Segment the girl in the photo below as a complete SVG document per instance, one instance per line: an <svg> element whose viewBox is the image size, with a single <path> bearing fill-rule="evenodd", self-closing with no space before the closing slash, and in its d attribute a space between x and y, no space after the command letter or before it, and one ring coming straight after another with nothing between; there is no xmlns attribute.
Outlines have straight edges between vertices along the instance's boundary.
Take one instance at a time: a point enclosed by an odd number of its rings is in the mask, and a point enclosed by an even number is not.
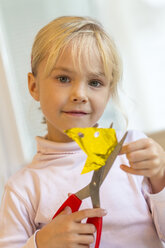
<svg viewBox="0 0 165 248"><path fill-rule="evenodd" d="M161 240L165 240L165 188L165 153L159 145L139 132L133 131L128 132L126 143L101 188L101 204L104 209L92 209L90 199L83 202L81 210L72 214L68 206L62 213L52 220L54 214L67 197L68 192L74 193L86 185L91 180L91 173L80 175L86 159L84 152L63 131L73 127L89 127L96 126L106 106L109 99L117 95L117 86L121 73L120 61L114 44L101 25L91 18L69 16L56 19L40 30L36 37L32 50L32 72L28 74L28 84L30 93L35 100L39 101L46 121L48 133L45 137L37 137L37 153L31 163L9 179L6 185L0 212L0 248L23 248L32 247L43 248L85 247L94 246L94 240L95 226L82 222L85 218L104 216L103 232L100 247L107 248L118 248L122 247L133 248L158 248L163 247ZM122 135L119 131L117 134L119 141Z"/></svg>

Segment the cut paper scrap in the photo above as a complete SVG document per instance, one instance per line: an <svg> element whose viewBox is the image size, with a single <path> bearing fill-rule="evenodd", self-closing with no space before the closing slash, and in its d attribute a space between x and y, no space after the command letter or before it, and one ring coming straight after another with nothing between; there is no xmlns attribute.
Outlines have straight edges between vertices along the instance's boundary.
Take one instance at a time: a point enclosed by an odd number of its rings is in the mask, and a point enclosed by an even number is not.
<svg viewBox="0 0 165 248"><path fill-rule="evenodd" d="M82 174L87 173L93 170L96 170L105 165L107 159L117 144L116 131L112 128L102 128L90 127L88 128L72 128L64 131L67 135L75 141L77 142L80 147L87 155L88 156L84 167L81 173Z"/></svg>

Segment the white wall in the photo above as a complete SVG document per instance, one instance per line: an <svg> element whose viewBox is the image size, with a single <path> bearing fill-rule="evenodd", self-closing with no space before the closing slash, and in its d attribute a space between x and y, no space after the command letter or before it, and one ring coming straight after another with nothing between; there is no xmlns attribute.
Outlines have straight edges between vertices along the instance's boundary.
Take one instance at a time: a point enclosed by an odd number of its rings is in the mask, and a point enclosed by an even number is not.
<svg viewBox="0 0 165 248"><path fill-rule="evenodd" d="M99 18L113 36L119 47L124 63L123 89L124 89L123 101L127 111L129 122L129 128L133 128L140 129L146 132L151 132L161 130L165 128L165 60L165 1L159 0L115 0L117 1L109 0L97 0L99 7Z"/></svg>

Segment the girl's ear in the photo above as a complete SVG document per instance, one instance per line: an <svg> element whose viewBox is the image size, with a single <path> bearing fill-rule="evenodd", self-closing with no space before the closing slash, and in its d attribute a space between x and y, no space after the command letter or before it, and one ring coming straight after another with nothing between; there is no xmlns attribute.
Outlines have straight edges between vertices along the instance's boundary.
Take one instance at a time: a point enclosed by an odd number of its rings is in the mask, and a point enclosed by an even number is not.
<svg viewBox="0 0 165 248"><path fill-rule="evenodd" d="M36 77L33 77L35 76L31 73L28 73L28 85L29 91L32 97L37 101L39 101L39 88Z"/></svg>

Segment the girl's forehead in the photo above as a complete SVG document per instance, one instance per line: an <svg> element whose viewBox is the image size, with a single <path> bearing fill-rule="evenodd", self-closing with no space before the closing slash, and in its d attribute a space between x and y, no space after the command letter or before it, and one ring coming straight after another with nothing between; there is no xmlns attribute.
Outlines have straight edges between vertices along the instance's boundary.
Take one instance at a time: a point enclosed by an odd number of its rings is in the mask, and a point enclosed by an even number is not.
<svg viewBox="0 0 165 248"><path fill-rule="evenodd" d="M75 71L79 71L83 73L84 70L89 72L96 73L104 73L104 68L102 60L98 48L94 42L92 47L91 45L90 48L87 46L82 47L80 46L76 46L76 44L71 44L64 49L63 49L58 58L55 64L55 68L64 67L68 67L74 69Z"/></svg>

